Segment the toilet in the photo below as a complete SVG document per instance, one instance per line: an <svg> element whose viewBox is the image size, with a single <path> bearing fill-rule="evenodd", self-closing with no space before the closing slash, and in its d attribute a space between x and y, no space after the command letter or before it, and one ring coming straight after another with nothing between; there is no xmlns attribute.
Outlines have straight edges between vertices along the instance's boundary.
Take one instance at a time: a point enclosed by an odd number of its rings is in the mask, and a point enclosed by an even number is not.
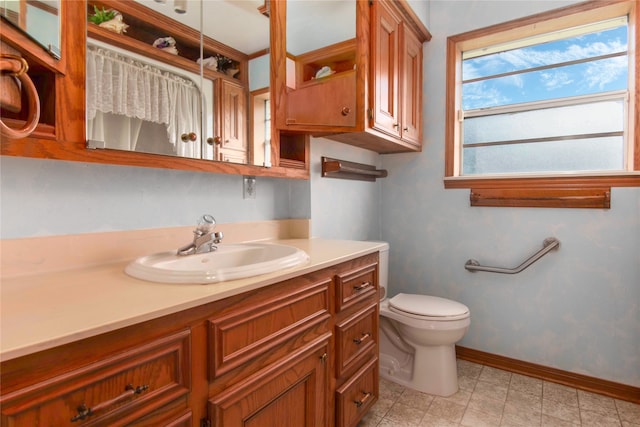
<svg viewBox="0 0 640 427"><path fill-rule="evenodd" d="M438 396L450 396L458 391L458 383L455 344L464 336L470 325L470 311L464 304L440 297L400 293L391 298L386 298L386 293L388 278L388 248L380 251L380 268L379 272L380 290L380 376L386 379L415 390Z"/></svg>

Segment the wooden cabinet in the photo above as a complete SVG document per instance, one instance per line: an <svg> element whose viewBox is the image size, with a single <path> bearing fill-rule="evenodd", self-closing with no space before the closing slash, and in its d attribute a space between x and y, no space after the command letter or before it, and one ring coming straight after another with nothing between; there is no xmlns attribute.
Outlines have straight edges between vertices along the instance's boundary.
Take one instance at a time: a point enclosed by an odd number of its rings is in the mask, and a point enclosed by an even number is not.
<svg viewBox="0 0 640 427"><path fill-rule="evenodd" d="M242 144L247 144L247 123L240 123L240 116L231 113L223 122L228 125L229 147L220 155L226 162L114 150L87 149L86 132L86 34L108 43L136 44L140 54L151 52L174 66L189 70L198 68L194 61L200 55L199 34L183 30L175 25L166 25L167 18L156 12L153 16L136 12L140 7L136 2L116 0L60 1L61 49L62 59L54 59L41 47L9 25L0 25L2 43L20 52L29 64L28 76L33 80L40 99L40 121L30 137L15 139L1 138L0 155L170 169L204 172L309 179L308 144L304 137L297 138L294 144L286 141L284 162L280 162L281 152L279 133L274 132L271 141L272 168L237 163L247 158L238 154L239 138L243 138ZM126 16L130 25L125 35L111 33L88 22L88 5L116 9ZM209 46L221 44L205 37L204 53L221 52L233 59L240 70L236 77L224 76L214 71L204 70L205 77L226 79L237 84L248 85L246 53L240 59L234 54ZM181 55L172 55L149 47L156 37L170 34L180 43ZM16 112L6 108L0 112L3 122L15 129L22 129L27 121L27 111ZM238 112L244 107L246 116L247 95L245 90L242 105L238 104ZM227 98L229 102L241 101L241 98ZM271 45L278 42L272 38Z"/></svg>
<svg viewBox="0 0 640 427"><path fill-rule="evenodd" d="M423 83L423 60L422 43L415 33L403 25L401 29L400 62L401 78L400 80L402 105L400 125L401 137L404 142L421 148L423 131L422 124L422 103L423 97L422 93Z"/></svg>
<svg viewBox="0 0 640 427"><path fill-rule="evenodd" d="M76 2L60 2L60 22L63 27L65 22L74 22L72 28L60 32L60 48L64 55L59 59L54 58L44 48L3 20L0 27L2 44L17 52L28 64L28 76L33 82L38 95L40 107L40 116L37 126L30 136L18 139L2 138L1 147L3 155L24 155L32 157L48 157L63 143L69 148L84 147L86 140L84 123L85 105L84 81L85 77L85 54L84 49L86 22L84 8L76 6ZM29 113L25 107L16 112L3 108L0 113L3 122L11 128L20 129L24 127Z"/></svg>
<svg viewBox="0 0 640 427"><path fill-rule="evenodd" d="M216 108L216 128L220 134L213 138L218 147L217 154L217 160L238 163L246 163L247 159L247 148L248 139L247 124L246 120L248 113L247 105L248 101L248 92L245 87L225 79L218 79L215 84L218 95L216 105L221 108Z"/></svg>
<svg viewBox="0 0 640 427"><path fill-rule="evenodd" d="M372 63L373 99L371 124L372 128L398 139L409 147L413 146L417 150L421 150L422 125L422 44L416 35L403 21L398 12L388 2L378 1L373 8L372 37Z"/></svg>
<svg viewBox="0 0 640 427"><path fill-rule="evenodd" d="M286 76L286 61L294 61L296 70L295 87L276 80L276 127L282 131L304 132L383 153L408 152L420 151L422 146L422 44L432 37L405 1L375 0L370 2L356 1L356 39L348 40L293 57L284 54L275 55L276 67ZM329 66L335 73L312 81L308 78L324 66Z"/></svg>
<svg viewBox="0 0 640 427"><path fill-rule="evenodd" d="M278 427L354 427L378 397L378 253L372 253L252 291L58 347L3 362L0 366L1 393L0 398L0 424L18 427L74 425L109 426L200 426L231 427L241 426Z"/></svg>
<svg viewBox="0 0 640 427"><path fill-rule="evenodd" d="M295 69L295 88L288 91L286 122L291 125L327 127L352 128L356 126L356 81L355 58L356 44L355 40L348 40L337 44L303 54L292 59ZM329 67L335 72L327 77L316 78L316 73L324 67Z"/></svg>
<svg viewBox="0 0 640 427"><path fill-rule="evenodd" d="M7 392L7 384L3 378L2 407L2 425L22 426L103 425L126 425L156 412L154 420L158 423L163 416L165 406L189 394L191 377L190 352L190 330L185 330L128 348L107 357L101 357L87 364L49 377L50 366L29 366L29 368L42 370L41 377L33 385Z"/></svg>
<svg viewBox="0 0 640 427"><path fill-rule="evenodd" d="M328 358L330 333L290 354L275 364L269 366L242 382L231 387L209 401L209 411L213 425L220 427L252 426L257 427L320 427L328 425Z"/></svg>
<svg viewBox="0 0 640 427"><path fill-rule="evenodd" d="M340 427L352 427L356 426L358 422L373 405L377 399L379 391L379 382L377 358L371 358L361 369L340 387L336 391L336 425Z"/></svg>

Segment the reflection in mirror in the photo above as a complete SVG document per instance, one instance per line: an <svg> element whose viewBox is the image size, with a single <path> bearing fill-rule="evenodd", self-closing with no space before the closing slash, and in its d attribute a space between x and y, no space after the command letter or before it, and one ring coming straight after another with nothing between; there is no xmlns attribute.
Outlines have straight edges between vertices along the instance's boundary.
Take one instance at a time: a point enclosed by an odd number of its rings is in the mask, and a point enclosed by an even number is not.
<svg viewBox="0 0 640 427"><path fill-rule="evenodd" d="M188 76L180 70L170 70L155 61L142 61L102 43L87 41L87 133L91 146L104 148L197 158L201 157L200 133L202 113L200 77L196 75Z"/></svg>
<svg viewBox="0 0 640 427"><path fill-rule="evenodd" d="M0 0L0 14L3 18L3 25L8 21L46 49L53 57L61 59L60 42L59 0Z"/></svg>
<svg viewBox="0 0 640 427"><path fill-rule="evenodd" d="M304 1L293 1L287 2L286 45L288 54L296 56L344 41L356 38L356 0L328 1L324 0L306 0Z"/></svg>
<svg viewBox="0 0 640 427"><path fill-rule="evenodd" d="M357 75L364 72L362 66L359 71L357 66L356 17L356 0L324 1L320 0L286 2L286 106L280 110L286 115L285 122L289 129L307 131L315 127L333 128L340 127L351 129L356 126L356 97ZM323 107L319 109L313 105L321 102Z"/></svg>
<svg viewBox="0 0 640 427"><path fill-rule="evenodd" d="M222 0L216 1L186 0L88 0L88 17L103 11L118 10L119 20L114 28L89 24L87 44L87 126L89 147L124 150L239 163L265 164L264 151L268 144L262 131L256 140L249 105L249 94L254 87L269 92L269 19L260 14L258 7L264 5L264 0ZM225 19L201 19L201 17L223 17ZM204 20L204 31L201 38L200 25Z"/></svg>

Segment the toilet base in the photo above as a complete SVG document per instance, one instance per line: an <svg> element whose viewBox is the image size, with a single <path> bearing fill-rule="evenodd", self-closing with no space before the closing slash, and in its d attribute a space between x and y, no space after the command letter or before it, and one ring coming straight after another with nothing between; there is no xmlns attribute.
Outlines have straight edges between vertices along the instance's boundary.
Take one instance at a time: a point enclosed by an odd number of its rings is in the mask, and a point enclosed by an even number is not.
<svg viewBox="0 0 640 427"><path fill-rule="evenodd" d="M443 346L423 347L416 349L415 355L411 355L409 360L405 359L399 360L391 354L380 353L380 376L385 379L420 392L446 397L455 394L458 390L457 364L454 345Z"/></svg>
<svg viewBox="0 0 640 427"><path fill-rule="evenodd" d="M457 367L455 349L455 345L444 345L442 346L428 346L416 348L413 377L412 382L416 390L435 395L442 396L449 396L455 394L458 390L458 384Z"/></svg>

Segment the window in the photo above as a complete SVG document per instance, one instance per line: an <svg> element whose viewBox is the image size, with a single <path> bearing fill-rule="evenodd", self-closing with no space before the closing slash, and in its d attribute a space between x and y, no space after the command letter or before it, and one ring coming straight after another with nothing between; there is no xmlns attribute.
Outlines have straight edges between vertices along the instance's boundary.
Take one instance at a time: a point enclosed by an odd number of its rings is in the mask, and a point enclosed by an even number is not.
<svg viewBox="0 0 640 427"><path fill-rule="evenodd" d="M444 185L448 188L472 188L471 203L481 205L489 198L492 206L525 206L608 207L611 185L640 186L640 150L637 138L636 60L633 47L638 43L638 35L633 31L637 12L633 1L602 2L592 1L448 38L446 164ZM585 197L594 203L584 205Z"/></svg>

